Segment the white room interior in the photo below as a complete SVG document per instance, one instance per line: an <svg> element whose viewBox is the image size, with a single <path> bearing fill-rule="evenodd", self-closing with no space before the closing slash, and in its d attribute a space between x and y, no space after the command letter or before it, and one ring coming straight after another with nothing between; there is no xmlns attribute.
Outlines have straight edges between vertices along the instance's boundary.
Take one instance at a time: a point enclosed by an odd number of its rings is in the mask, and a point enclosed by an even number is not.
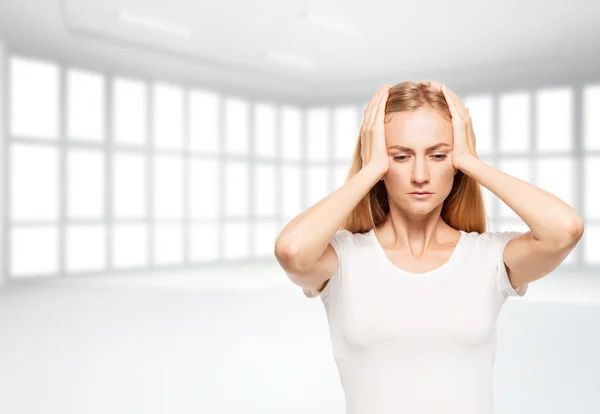
<svg viewBox="0 0 600 414"><path fill-rule="evenodd" d="M161 1L7 0L0 3L0 236L0 413L343 413L343 395L331 349L325 313L318 298L309 299L284 274L273 255L274 240L287 221L343 185L366 104L379 86L409 80L439 80L455 90L471 110L480 158L489 164L550 191L575 208L584 219L586 233L559 269L531 284L525 297L508 299L499 318L495 382L496 413L600 413L600 329L600 199L596 179L600 179L600 2L577 0L568 3L447 1L413 4L390 2ZM494 195L484 188L490 231L527 230L526 224ZM334 23L317 18L323 15L336 18Z"/></svg>

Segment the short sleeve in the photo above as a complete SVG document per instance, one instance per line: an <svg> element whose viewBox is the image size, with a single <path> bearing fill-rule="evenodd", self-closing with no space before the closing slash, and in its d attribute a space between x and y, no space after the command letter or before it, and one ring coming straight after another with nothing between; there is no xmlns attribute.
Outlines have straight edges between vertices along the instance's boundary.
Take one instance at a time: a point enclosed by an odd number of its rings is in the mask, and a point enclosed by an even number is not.
<svg viewBox="0 0 600 414"><path fill-rule="evenodd" d="M529 285L526 283L515 289L512 285L508 276L504 260L504 250L509 241L523 233L516 231L506 231L504 232L497 232L493 233L493 237L494 253L496 257L495 276L499 291L505 299L511 296L515 296L520 297L524 296Z"/></svg>
<svg viewBox="0 0 600 414"><path fill-rule="evenodd" d="M311 289L303 288L304 295L310 298L319 296L323 301L336 287L342 274L343 263L346 256L346 252L351 241L352 233L345 229L336 231L330 242L335 251L338 258L336 270L329 280L324 289L319 293L317 289Z"/></svg>

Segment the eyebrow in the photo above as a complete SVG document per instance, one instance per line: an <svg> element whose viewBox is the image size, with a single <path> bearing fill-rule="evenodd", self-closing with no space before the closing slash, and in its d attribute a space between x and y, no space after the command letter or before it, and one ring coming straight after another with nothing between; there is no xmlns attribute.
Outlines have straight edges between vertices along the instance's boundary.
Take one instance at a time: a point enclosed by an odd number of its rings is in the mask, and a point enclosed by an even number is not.
<svg viewBox="0 0 600 414"><path fill-rule="evenodd" d="M390 149L397 149L403 151L410 152L414 152L414 150L408 147L405 147L397 145L393 145L388 147L388 151ZM450 147L450 145L446 143L439 143L426 149L426 151L428 151L438 149L442 147Z"/></svg>

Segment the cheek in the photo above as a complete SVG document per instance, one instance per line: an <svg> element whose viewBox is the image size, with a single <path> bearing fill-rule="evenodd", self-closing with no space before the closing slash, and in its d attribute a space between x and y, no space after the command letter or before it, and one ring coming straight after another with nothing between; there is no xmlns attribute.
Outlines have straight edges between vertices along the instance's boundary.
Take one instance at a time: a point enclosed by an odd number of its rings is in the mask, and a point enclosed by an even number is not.
<svg viewBox="0 0 600 414"><path fill-rule="evenodd" d="M409 183L410 179L410 174L405 172L400 168L394 168L392 164L383 178L386 185L392 188L396 188L401 185L405 185L404 182Z"/></svg>

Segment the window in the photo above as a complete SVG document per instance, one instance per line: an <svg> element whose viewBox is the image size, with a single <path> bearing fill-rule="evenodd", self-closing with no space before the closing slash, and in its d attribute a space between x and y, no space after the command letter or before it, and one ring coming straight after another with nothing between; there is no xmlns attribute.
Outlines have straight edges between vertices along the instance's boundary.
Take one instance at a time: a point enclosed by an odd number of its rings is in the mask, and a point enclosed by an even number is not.
<svg viewBox="0 0 600 414"><path fill-rule="evenodd" d="M537 146L536 150L542 153L556 151L569 151L573 149L572 124L573 120L572 105L572 90L569 88L553 88L538 91L536 95L536 103L537 109L536 114Z"/></svg>
<svg viewBox="0 0 600 414"><path fill-rule="evenodd" d="M11 57L10 62L10 82L9 86L10 100L10 112L11 116L10 129L11 135L18 137L36 138L56 140L58 136L59 80L59 67L54 63L19 57Z"/></svg>
<svg viewBox="0 0 600 414"><path fill-rule="evenodd" d="M124 78L117 78L114 80L113 103L113 107L114 115L113 119L114 137L114 142L118 144L141 146L146 144L147 140L147 129L146 125L147 119L147 86L140 80Z"/></svg>
<svg viewBox="0 0 600 414"><path fill-rule="evenodd" d="M307 110L307 133L306 138L308 146L307 157L308 161L328 161L330 152L329 147L329 114L327 108L312 108Z"/></svg>
<svg viewBox="0 0 600 414"><path fill-rule="evenodd" d="M10 202L10 276L21 277L132 269L272 257L276 237L287 222L343 185L350 169L367 103L309 107L252 100L239 96L225 97L214 91L191 89L167 80L152 82L130 76L110 77L98 71L60 67L54 63L23 57L10 58L9 110ZM593 178L600 176L600 103L600 84L577 90L564 86L536 90L510 90L496 95L479 94L466 97L477 139L477 151L482 160L518 178L547 190L584 213L587 228L581 243L564 262L569 265L597 266L600 262L594 249L600 242L600 201ZM528 231L526 224L487 188L481 187L491 231ZM581 107L582 125L574 112Z"/></svg>
<svg viewBox="0 0 600 414"><path fill-rule="evenodd" d="M82 70L70 69L67 75L67 134L70 139L75 140L82 140L95 142L99 142L103 140L105 136L105 130L104 126L105 118L105 78L100 74Z"/></svg>
<svg viewBox="0 0 600 414"><path fill-rule="evenodd" d="M11 161L11 179L9 196L11 204L11 220L58 220L58 196L59 192L58 161L58 148L44 147L18 143L13 143L10 153Z"/></svg>
<svg viewBox="0 0 600 414"><path fill-rule="evenodd" d="M183 105L184 101L183 90L179 87L171 84L161 83L156 83L153 87L153 114L154 148L161 149L182 150L184 147L183 124L184 120L183 115Z"/></svg>
<svg viewBox="0 0 600 414"><path fill-rule="evenodd" d="M276 111L274 105L263 103L258 103L255 108L254 137L254 143L255 155L259 157L272 158L276 157L276 144L277 140L276 127Z"/></svg>
<svg viewBox="0 0 600 414"><path fill-rule="evenodd" d="M249 104L240 98L234 97L226 98L225 107L225 152L230 154L247 155L249 151L248 139L249 131Z"/></svg>

